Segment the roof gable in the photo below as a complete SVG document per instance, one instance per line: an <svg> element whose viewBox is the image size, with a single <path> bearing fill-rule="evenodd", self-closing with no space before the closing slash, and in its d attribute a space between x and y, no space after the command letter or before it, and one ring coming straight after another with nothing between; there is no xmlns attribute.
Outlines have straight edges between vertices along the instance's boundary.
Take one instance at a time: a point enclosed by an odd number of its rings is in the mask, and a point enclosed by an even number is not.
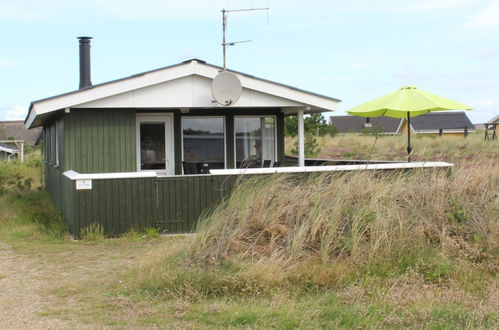
<svg viewBox="0 0 499 330"><path fill-rule="evenodd" d="M218 105L212 102L211 85L208 93L206 87L222 68L196 60L191 60L179 64L139 74L102 84L91 86L87 88L53 97L32 102L29 111L26 121L26 127L33 127L41 125L46 114L69 107L98 107L104 105L108 107L120 107L124 106L137 107L162 107L168 107L163 104L151 103L143 98L152 93L158 100L162 100L167 104L171 102L160 96L163 88L174 90L179 88L184 90L179 94L184 96L181 103L177 100L172 107L207 107L217 107ZM311 112L318 111L330 111L335 109L340 100L302 90L289 86L258 78L231 70L240 79L243 89L243 97L231 107L250 106L264 106L305 107ZM138 105L131 105L138 101ZM265 104L266 100L270 104Z"/></svg>
<svg viewBox="0 0 499 330"><path fill-rule="evenodd" d="M211 92L211 83L212 79L197 75L192 75L137 89L73 106L76 108L114 108L118 107L149 108L178 108L182 107L197 108L225 107L213 102L213 98ZM243 88L242 94L236 105L238 107L297 107L304 104L287 99L247 88Z"/></svg>

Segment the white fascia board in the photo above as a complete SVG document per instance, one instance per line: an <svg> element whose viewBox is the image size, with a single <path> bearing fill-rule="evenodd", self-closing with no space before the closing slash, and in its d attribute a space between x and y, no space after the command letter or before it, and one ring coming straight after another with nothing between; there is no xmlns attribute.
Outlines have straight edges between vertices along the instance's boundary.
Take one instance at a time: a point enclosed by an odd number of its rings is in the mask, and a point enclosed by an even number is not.
<svg viewBox="0 0 499 330"><path fill-rule="evenodd" d="M290 87L284 86L270 82L240 74L234 73L240 79L242 87L277 96L282 98L287 99L311 106L327 110L334 111L339 103L339 101L295 89ZM220 71L216 68L209 66L196 63L196 74L213 79Z"/></svg>
<svg viewBox="0 0 499 330"><path fill-rule="evenodd" d="M453 164L444 162L417 162L415 163L400 163L380 164L358 165L346 165L324 166L287 167L267 168L230 169L218 170L210 170L210 174L215 175L234 175L257 174L267 174L290 173L321 172L353 171L366 170L388 170L405 169L428 168L432 168L453 167Z"/></svg>
<svg viewBox="0 0 499 330"><path fill-rule="evenodd" d="M33 104L30 108L28 117L25 122L25 125L24 125L26 129L30 129L36 117L36 112L35 107Z"/></svg>
<svg viewBox="0 0 499 330"><path fill-rule="evenodd" d="M89 180L110 179L114 179L137 178L145 178L158 177L158 175L155 171L141 172L128 172L106 173L95 173L81 174L72 170L62 173L71 180Z"/></svg>
<svg viewBox="0 0 499 330"><path fill-rule="evenodd" d="M186 64L140 75L129 79L125 79L103 85L104 86L97 86L74 93L40 101L33 105L33 109L37 115L69 107L114 95L138 89L166 81L193 74L194 68L190 62Z"/></svg>

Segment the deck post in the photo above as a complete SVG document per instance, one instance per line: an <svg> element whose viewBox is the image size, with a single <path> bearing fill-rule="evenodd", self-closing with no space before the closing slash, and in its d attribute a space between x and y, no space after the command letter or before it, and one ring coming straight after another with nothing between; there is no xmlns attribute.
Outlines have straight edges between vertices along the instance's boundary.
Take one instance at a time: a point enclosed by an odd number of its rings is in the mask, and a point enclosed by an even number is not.
<svg viewBox="0 0 499 330"><path fill-rule="evenodd" d="M304 111L305 110L302 109L298 110L298 164L301 168L305 166L305 153L304 149L305 145L304 140Z"/></svg>

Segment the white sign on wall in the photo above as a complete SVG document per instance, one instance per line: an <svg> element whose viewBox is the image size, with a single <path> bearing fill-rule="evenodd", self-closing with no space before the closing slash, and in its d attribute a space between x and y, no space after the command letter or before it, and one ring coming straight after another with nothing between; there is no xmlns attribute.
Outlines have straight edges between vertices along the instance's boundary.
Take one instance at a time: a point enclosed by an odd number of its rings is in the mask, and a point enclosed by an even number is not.
<svg viewBox="0 0 499 330"><path fill-rule="evenodd" d="M76 180L76 190L91 190L92 188L92 180L86 179L88 180Z"/></svg>

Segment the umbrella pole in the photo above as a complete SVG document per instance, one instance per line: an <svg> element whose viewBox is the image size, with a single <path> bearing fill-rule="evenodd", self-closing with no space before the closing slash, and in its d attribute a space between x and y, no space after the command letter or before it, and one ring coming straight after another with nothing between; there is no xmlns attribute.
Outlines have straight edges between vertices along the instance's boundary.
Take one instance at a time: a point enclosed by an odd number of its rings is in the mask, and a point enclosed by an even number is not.
<svg viewBox="0 0 499 330"><path fill-rule="evenodd" d="M410 133L411 125L411 121L410 112L407 112L407 119L408 137L408 144L407 148L408 158L408 162L411 162L411 154L412 150L411 143L411 131Z"/></svg>

